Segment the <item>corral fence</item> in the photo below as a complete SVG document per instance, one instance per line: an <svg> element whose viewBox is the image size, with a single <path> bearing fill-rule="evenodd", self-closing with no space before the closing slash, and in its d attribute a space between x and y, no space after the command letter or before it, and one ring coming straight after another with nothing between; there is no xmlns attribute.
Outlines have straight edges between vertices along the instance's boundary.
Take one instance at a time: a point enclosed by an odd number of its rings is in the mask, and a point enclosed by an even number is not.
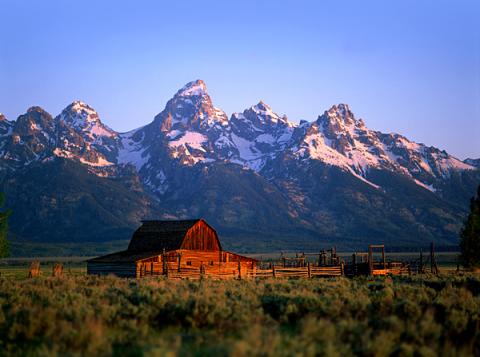
<svg viewBox="0 0 480 357"><path fill-rule="evenodd" d="M164 264L164 269L158 270L152 269L151 264L146 263L141 266L138 277L140 278L152 276L164 276L173 279L199 279L203 278L224 279L239 279L262 278L304 278L327 277L335 277L344 275L344 264L332 266L314 266L309 263L301 267L285 267L282 265L271 264L271 268L263 269L255 267L246 267L240 263L234 266L235 262L225 266L216 266L212 268L210 266L202 264L199 268L179 267L172 263Z"/></svg>

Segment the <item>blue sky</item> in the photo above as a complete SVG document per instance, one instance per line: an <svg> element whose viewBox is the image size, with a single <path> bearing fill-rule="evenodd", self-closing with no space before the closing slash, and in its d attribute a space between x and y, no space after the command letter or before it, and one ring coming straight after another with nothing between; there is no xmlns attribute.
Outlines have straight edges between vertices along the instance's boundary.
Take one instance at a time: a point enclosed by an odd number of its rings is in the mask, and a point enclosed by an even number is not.
<svg viewBox="0 0 480 357"><path fill-rule="evenodd" d="M54 115L75 99L84 100L98 111L103 121L116 130L127 131L150 122L176 91L187 82L196 79L205 80L215 105L230 114L244 109L263 99L278 113L285 114L292 120L313 120L331 105L342 102L348 103L357 116L364 118L368 127L386 132L398 132L413 140L442 148L461 158L480 156L480 1L409 0L395 1L183 1L13 1L0 0L0 111L13 120L31 105L39 105Z"/></svg>

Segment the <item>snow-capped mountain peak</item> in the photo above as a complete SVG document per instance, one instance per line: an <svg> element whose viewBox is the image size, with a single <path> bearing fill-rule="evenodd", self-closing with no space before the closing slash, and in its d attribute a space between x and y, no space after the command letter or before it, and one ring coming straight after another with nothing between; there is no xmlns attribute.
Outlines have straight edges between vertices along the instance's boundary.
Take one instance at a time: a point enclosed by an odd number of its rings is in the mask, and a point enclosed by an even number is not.
<svg viewBox="0 0 480 357"><path fill-rule="evenodd" d="M57 118L57 120L62 121L68 126L76 130L84 133L91 138L104 137L112 137L116 136L116 132L115 132L103 124L100 119L98 114L94 109L84 102L77 100L66 107Z"/></svg>
<svg viewBox="0 0 480 357"><path fill-rule="evenodd" d="M207 88L205 83L203 80L197 79L199 80L192 81L188 83L183 87L176 93L176 96L186 97L187 96L201 96L208 95Z"/></svg>
<svg viewBox="0 0 480 357"><path fill-rule="evenodd" d="M340 104L334 105L331 108L324 112L324 114L318 117L317 122L321 123L325 127L329 127L330 131L352 131L355 127L359 127L364 126L363 121L357 120L347 104Z"/></svg>
<svg viewBox="0 0 480 357"><path fill-rule="evenodd" d="M226 162L239 165L272 179L275 163L288 162L301 167L310 165L310 161L320 161L326 165L338 167L372 186L378 187L371 175L371 170L386 170L407 176L417 184L432 191L436 189L436 185L456 170L473 170L475 162L463 162L438 149L413 142L398 134L384 134L367 128L363 121L356 118L347 104L337 104L327 110L314 121L295 123L278 114L263 100L240 113L233 113L230 119L221 109L214 107L205 84L201 79L188 83L177 92L150 124L123 134L119 134L105 126L101 121L97 112L85 102L75 101L68 106L54 119L40 107L32 107L16 121L9 122L0 115L0 137L12 136L0 143L0 147L12 166L45 159L53 155L76 160L93 168L129 164L135 166L147 186L154 191L161 193L168 188L168 164L173 163L188 166Z"/></svg>

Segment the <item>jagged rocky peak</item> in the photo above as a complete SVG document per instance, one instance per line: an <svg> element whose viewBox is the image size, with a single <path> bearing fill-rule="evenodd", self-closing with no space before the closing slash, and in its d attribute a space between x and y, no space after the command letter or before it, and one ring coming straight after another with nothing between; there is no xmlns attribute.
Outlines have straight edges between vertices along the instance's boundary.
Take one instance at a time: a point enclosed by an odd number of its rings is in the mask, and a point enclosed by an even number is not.
<svg viewBox="0 0 480 357"><path fill-rule="evenodd" d="M67 106L62 112L59 117L66 123L72 125L76 127L84 127L90 122L100 122L98 114L94 109L82 101L76 100Z"/></svg>
<svg viewBox="0 0 480 357"><path fill-rule="evenodd" d="M28 108L26 114L32 114L46 115L50 117L51 119L51 115L42 108L43 107L37 106L32 106Z"/></svg>
<svg viewBox="0 0 480 357"><path fill-rule="evenodd" d="M19 116L15 123L14 130L17 133L21 135L29 133L33 131L38 131L51 129L54 125L53 123L52 116L42 108L38 106L33 106L28 108L26 113Z"/></svg>
<svg viewBox="0 0 480 357"><path fill-rule="evenodd" d="M262 100L260 102L243 111L243 113L236 113L232 114L232 120L237 127L242 122L250 123L249 124L255 126L251 129L258 130L258 129L265 130L270 127L283 126L293 126L296 124L289 122L286 115L281 116L273 111L271 107Z"/></svg>
<svg viewBox="0 0 480 357"><path fill-rule="evenodd" d="M274 123L278 123L280 121L286 121L286 116L282 117L277 114L278 113L273 112L272 108L262 100L260 100L260 102L250 108L251 111L265 119L266 122Z"/></svg>
<svg viewBox="0 0 480 357"><path fill-rule="evenodd" d="M0 113L0 122L3 122L8 121L4 114L2 113Z"/></svg>
<svg viewBox="0 0 480 357"><path fill-rule="evenodd" d="M208 95L208 93L206 85L204 81L200 79L196 80L188 83L177 92L176 96L186 97L184 96L203 96Z"/></svg>
<svg viewBox="0 0 480 357"><path fill-rule="evenodd" d="M213 106L212 100L208 94L205 82L201 80L197 80L188 83L177 92L171 100L169 100L164 110L154 118L154 122L160 126L160 130L164 132L174 130L201 130L210 128L216 125L225 126L228 124L228 118L223 111Z"/></svg>
<svg viewBox="0 0 480 357"><path fill-rule="evenodd" d="M84 102L79 100L76 100L66 107L57 118L58 120L63 122L68 126L84 132L88 132L90 136L106 136L110 137L115 135L114 131L104 125L101 121L98 114L94 109Z"/></svg>
<svg viewBox="0 0 480 357"><path fill-rule="evenodd" d="M361 118L357 120L347 104L340 103L342 104L334 105L322 115L318 117L316 122L318 126L323 128L323 131L328 135L335 136L339 134L343 134L349 136L354 136L356 130L363 132L369 132Z"/></svg>

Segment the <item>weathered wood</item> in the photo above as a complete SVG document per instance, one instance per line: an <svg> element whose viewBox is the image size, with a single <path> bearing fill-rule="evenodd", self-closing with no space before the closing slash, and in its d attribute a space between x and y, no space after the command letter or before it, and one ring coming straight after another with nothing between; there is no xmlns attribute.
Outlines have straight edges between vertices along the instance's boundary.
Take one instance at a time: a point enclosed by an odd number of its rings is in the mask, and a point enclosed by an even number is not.
<svg viewBox="0 0 480 357"><path fill-rule="evenodd" d="M217 252L221 250L221 246L216 231L212 228L204 221L200 219L200 221L190 228L186 234L180 249L196 250L207 251L215 251Z"/></svg>
<svg viewBox="0 0 480 357"><path fill-rule="evenodd" d="M33 261L30 266L29 270L29 274L28 277L31 278L38 277L40 274L40 262L38 261Z"/></svg>
<svg viewBox="0 0 480 357"><path fill-rule="evenodd" d="M430 257L431 269L431 273L437 275L438 273L438 267L436 262L435 251L434 242L431 242L430 247Z"/></svg>
<svg viewBox="0 0 480 357"><path fill-rule="evenodd" d="M61 277L63 273L63 265L60 263L55 263L52 269L52 277Z"/></svg>

